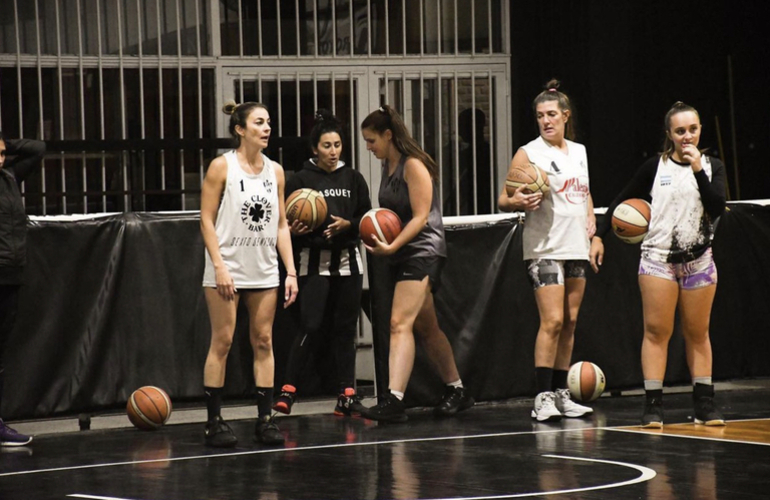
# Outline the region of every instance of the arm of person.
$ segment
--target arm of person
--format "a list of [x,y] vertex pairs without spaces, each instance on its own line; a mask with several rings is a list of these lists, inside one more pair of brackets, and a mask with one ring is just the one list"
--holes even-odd
[[589,253],[589,260],[594,272],[598,273],[603,261],[604,251],[603,238],[610,229],[612,215],[616,207],[625,200],[632,198],[639,198],[651,201],[650,193],[655,177],[660,156],[656,156],[646,161],[637,171],[630,181],[612,202],[608,208],[602,220],[596,228],[596,232],[591,241],[591,247]]
[[419,160],[415,158],[409,158],[404,165],[404,180],[408,186],[409,197],[412,214],[412,219],[404,226],[399,234],[392,243],[388,244],[375,238],[375,246],[370,248],[373,255],[392,255],[417,236],[427,223],[433,196],[433,183],[427,167]]
[[596,232],[596,218],[594,210],[594,205],[591,194],[589,192],[587,199],[587,226],[586,228],[589,240],[593,237]]
[[13,156],[14,158],[6,162],[5,169],[13,174],[16,180],[19,185],[31,173],[42,164],[42,160],[46,150],[46,146],[44,142],[35,140],[25,139],[18,139],[14,140],[5,140],[7,156]]
[[[504,184],[501,193],[498,199],[498,208],[505,212],[524,211],[530,211],[537,210],[540,206],[542,199],[542,193],[528,194],[524,192],[524,186],[519,187],[512,195],[508,195]],[[524,165],[531,162],[525,150],[520,148],[516,153],[511,161],[509,168],[509,173],[515,166]]]
[[708,214],[713,221],[724,212],[726,205],[726,170],[724,164],[719,160],[715,158],[711,158],[712,170],[712,176],[710,181],[705,171],[701,170],[694,173],[706,214]]
[[233,280],[221,256],[215,225],[220,202],[227,181],[227,165],[224,156],[219,156],[212,161],[209,166],[203,182],[201,193],[200,226],[205,246],[211,258],[215,271],[217,292],[224,300],[233,300],[236,291]]
[[284,196],[285,186],[284,169],[278,164],[273,161],[278,187],[278,196],[279,214],[277,244],[277,250],[287,272],[284,289],[285,291],[285,297],[284,308],[290,306],[296,299],[298,292],[297,275],[293,257],[291,235],[285,212],[285,205]]
[[331,216],[334,222],[324,231],[325,238],[329,239],[338,234],[350,231],[353,237],[357,237],[359,230],[359,226],[361,219],[365,213],[371,209],[371,201],[369,195],[368,187],[364,178],[359,172],[354,171],[354,185],[351,191],[355,205],[353,212],[349,220],[333,214]]

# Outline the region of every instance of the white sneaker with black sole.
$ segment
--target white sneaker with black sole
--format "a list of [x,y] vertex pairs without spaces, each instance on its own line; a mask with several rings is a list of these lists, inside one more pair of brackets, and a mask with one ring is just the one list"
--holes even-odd
[[555,392],[556,396],[555,403],[556,407],[561,414],[566,417],[575,418],[584,416],[593,413],[593,409],[589,407],[581,405],[573,401],[569,389],[557,389]]
[[560,420],[562,415],[555,405],[556,394],[553,392],[542,392],[536,396],[533,409],[530,416],[540,422],[552,422]]

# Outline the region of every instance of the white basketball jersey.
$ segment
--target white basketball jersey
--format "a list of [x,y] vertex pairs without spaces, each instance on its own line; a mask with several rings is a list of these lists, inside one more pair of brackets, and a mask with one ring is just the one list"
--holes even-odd
[[586,150],[583,145],[567,140],[568,152],[567,154],[545,142],[544,138],[539,137],[522,147],[531,162],[537,165],[547,173],[551,191],[543,197],[540,209],[526,213],[523,236],[523,252],[525,260],[543,258],[559,260],[588,260],[589,242],[586,229],[587,219],[587,201],[589,194],[589,180]]
[[[277,253],[277,239],[279,214],[278,197],[278,187],[272,162],[266,156],[262,155],[264,166],[259,175],[247,174],[240,166],[234,150],[224,154],[227,165],[227,180],[218,211],[215,226],[220,252],[237,288],[273,288],[279,285]],[[205,251],[206,262],[203,281],[203,287],[216,287],[215,271],[209,252]]]

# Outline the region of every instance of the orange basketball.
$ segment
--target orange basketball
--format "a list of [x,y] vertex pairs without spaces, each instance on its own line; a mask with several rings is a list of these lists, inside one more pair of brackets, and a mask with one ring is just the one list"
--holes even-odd
[[614,232],[617,237],[626,243],[633,244],[642,241],[647,234],[651,215],[651,208],[649,203],[642,199],[635,198],[624,201],[616,207],[612,215],[611,224]]
[[290,224],[297,220],[314,231],[323,224],[326,218],[328,209],[326,202],[322,194],[315,190],[308,188],[303,188],[297,190],[290,194],[286,201],[286,216],[289,223]]
[[172,406],[171,401],[166,392],[159,388],[154,386],[144,386],[134,391],[129,398],[127,405],[127,415],[132,424],[139,429],[144,430],[154,430],[166,423],[172,412]]
[[568,387],[573,398],[578,401],[586,402],[595,400],[603,393],[606,383],[605,375],[601,369],[594,363],[581,361],[576,363],[571,366],[568,372]]
[[392,243],[401,231],[402,227],[401,221],[397,214],[389,209],[381,208],[376,208],[368,211],[362,218],[359,224],[359,232],[362,239],[367,246],[374,246],[375,242],[373,238],[375,236],[381,241],[388,243]]
[[534,164],[530,163],[528,164],[514,166],[509,172],[506,181],[506,191],[508,196],[512,196],[517,189],[523,185],[525,186],[524,192],[528,194],[540,192],[544,195],[550,191],[550,186],[547,174],[541,168]]

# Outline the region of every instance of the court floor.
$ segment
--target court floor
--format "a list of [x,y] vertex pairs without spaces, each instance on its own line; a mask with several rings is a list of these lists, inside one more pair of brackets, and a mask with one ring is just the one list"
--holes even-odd
[[594,403],[595,415],[586,419],[571,419],[552,424],[533,423],[529,416],[532,399],[519,399],[479,405],[451,419],[435,419],[428,410],[410,410],[408,423],[384,425],[362,419],[339,418],[327,413],[279,418],[279,423],[287,439],[285,447],[271,448],[253,442],[253,419],[232,420],[232,425],[241,442],[234,450],[219,450],[203,447],[202,423],[178,423],[150,433],[124,428],[38,434],[30,447],[0,449],[0,500],[72,499],[165,500],[244,499],[493,499],[518,498],[591,499],[770,499],[770,384],[766,381],[717,392],[718,402],[729,422],[725,428],[708,428],[692,424],[690,392],[667,393],[664,398],[666,424],[662,430],[648,431],[636,427],[643,402],[642,396],[603,397]]

